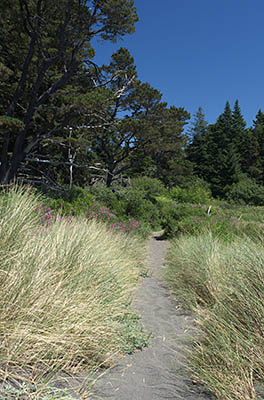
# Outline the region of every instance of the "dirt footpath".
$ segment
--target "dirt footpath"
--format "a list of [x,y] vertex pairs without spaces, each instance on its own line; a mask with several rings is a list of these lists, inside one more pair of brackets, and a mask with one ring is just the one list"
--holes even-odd
[[151,332],[150,346],[142,351],[137,352],[118,361],[117,365],[98,380],[94,388],[94,399],[135,400],[161,400],[166,399],[207,400],[212,398],[205,393],[190,381],[186,372],[185,363],[182,350],[186,344],[186,339],[191,323],[191,318],[184,313],[176,302],[171,299],[167,290],[162,284],[160,279],[164,262],[164,258],[169,245],[167,241],[159,240],[159,234],[154,234],[149,242],[149,267],[151,274],[151,278],[144,278],[139,288],[134,305],[142,317],[142,321],[147,332]]

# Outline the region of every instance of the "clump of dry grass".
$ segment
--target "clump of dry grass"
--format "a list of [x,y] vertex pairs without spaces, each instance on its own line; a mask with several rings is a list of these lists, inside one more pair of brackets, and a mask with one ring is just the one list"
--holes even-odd
[[92,221],[87,222],[76,219],[57,222],[48,227],[40,226],[36,210],[40,201],[28,190],[16,189],[1,196],[0,227],[0,257],[1,261],[0,274],[0,379],[24,380],[25,372],[28,379],[35,382],[51,372],[62,371],[73,373],[107,363],[112,354],[122,352],[125,345],[122,333],[126,328],[122,323],[126,316],[131,315],[130,304],[133,291],[138,280],[145,256],[143,244],[133,237],[108,232],[104,226]]
[[189,357],[191,370],[195,379],[203,383],[220,400],[247,400],[256,398],[256,382],[264,380],[264,303],[263,299],[264,287],[264,252],[263,243],[244,238],[239,238],[231,243],[221,243],[208,234],[200,237],[183,237],[172,244],[168,262],[167,277],[175,293],[189,308],[195,312],[198,329]]

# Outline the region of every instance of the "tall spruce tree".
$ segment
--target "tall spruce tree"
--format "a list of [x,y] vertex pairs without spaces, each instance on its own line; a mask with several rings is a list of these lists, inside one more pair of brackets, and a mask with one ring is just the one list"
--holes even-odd
[[[227,100],[224,111],[218,118],[215,124],[210,126],[209,132],[210,138],[210,146],[208,146],[208,150],[210,163],[210,171],[209,182],[210,182],[213,195],[223,197],[225,192],[225,187],[230,185],[238,181],[240,172],[240,160],[236,145],[236,141],[234,138],[234,117],[229,103]],[[238,109],[236,106],[236,117],[239,117]]]
[[187,159],[192,163],[193,167],[194,173],[201,178],[207,180],[208,178],[208,174],[209,164],[207,148],[208,146],[208,124],[205,119],[205,115],[201,106],[200,106],[197,111],[194,115],[194,121],[190,124],[192,125],[188,132],[189,136],[191,139],[186,149]]
[[241,160],[241,164],[244,157],[247,146],[247,144],[246,123],[241,112],[241,111],[238,100],[236,100],[235,103],[232,113],[232,119],[231,142],[234,148],[234,150],[237,154],[237,157]]
[[207,128],[208,124],[206,120],[205,119],[205,115],[201,106],[199,106],[197,111],[194,115],[194,119],[195,120],[191,121],[191,126],[188,130],[188,134],[191,140],[192,142],[195,136],[197,136],[198,137],[206,133]]
[[253,172],[253,176],[260,184],[264,185],[264,114],[261,109],[257,112],[256,118],[253,122],[253,126],[251,130],[251,139],[252,145],[251,143],[252,152],[254,156],[251,168]]

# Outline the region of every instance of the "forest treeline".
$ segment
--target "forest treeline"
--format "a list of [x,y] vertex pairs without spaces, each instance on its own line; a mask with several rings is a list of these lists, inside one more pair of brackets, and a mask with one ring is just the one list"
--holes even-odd
[[208,125],[205,119],[202,108],[200,106],[195,116],[193,124],[190,130],[191,138],[189,143],[186,148],[187,159],[192,163],[193,173],[201,178],[208,183],[214,196],[242,202],[249,202],[255,204],[263,204],[264,164],[264,114],[260,109],[256,116],[252,127],[247,128],[237,99],[232,110],[227,100],[223,113],[217,119],[215,124]]
[[191,116],[183,107],[170,106],[162,100],[162,93],[147,82],[141,82],[138,77],[135,62],[128,49],[122,47],[113,54],[107,65],[98,66],[93,60],[97,49],[91,43],[96,38],[106,41],[117,41],[125,35],[133,33],[138,19],[133,0],[63,0],[59,3],[51,0],[15,0],[11,3],[7,0],[2,0],[0,7],[0,168],[0,184],[7,184],[15,179],[38,183],[43,182],[47,185],[85,186],[101,180],[109,187],[123,178],[142,176],[159,179],[168,187],[178,186],[185,187],[198,180],[202,185],[206,184],[215,197],[261,204],[264,200],[264,142],[263,137],[264,115],[260,109],[252,127],[247,129],[237,100],[232,111],[229,102],[215,124],[208,125],[200,106],[191,128],[185,128]]

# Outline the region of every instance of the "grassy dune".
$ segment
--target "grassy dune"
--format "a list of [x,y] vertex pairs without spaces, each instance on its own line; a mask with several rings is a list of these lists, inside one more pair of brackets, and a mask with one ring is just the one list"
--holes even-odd
[[183,305],[194,311],[197,323],[197,335],[189,356],[191,369],[195,380],[204,384],[218,399],[227,400],[244,400],[255,399],[257,395],[256,388],[263,388],[264,374],[264,254],[263,239],[238,238],[230,243],[220,242],[209,234],[196,237],[182,237],[172,243],[168,259],[166,277],[177,298],[181,300]]
[[72,374],[108,364],[113,354],[129,351],[146,344],[146,340],[130,307],[133,292],[144,266],[145,253],[143,244],[135,238],[107,231],[106,227],[93,221],[88,222],[80,219],[64,220],[47,225],[41,225],[39,216],[36,211],[39,205],[39,199],[28,190],[16,189],[8,193],[2,194],[0,200],[0,260],[0,376],[0,380],[22,381],[26,379],[35,383],[51,372],[62,371]]

